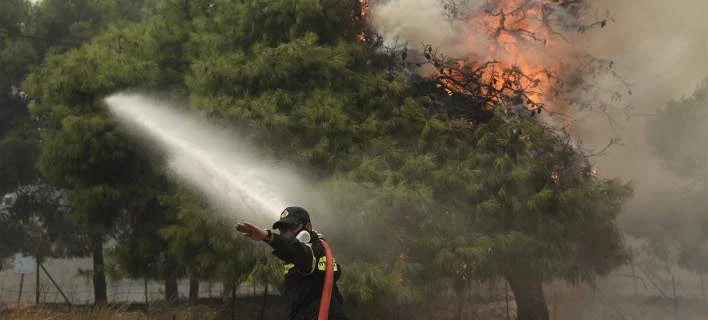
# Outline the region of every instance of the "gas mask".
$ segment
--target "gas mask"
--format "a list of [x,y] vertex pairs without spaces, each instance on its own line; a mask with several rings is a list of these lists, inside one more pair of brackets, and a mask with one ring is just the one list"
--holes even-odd
[[309,232],[308,231],[304,226],[300,226],[300,227],[288,229],[286,230],[280,230],[280,234],[282,237],[289,238],[295,238],[299,241],[306,244],[310,242],[311,241],[311,237]]
[[280,235],[285,238],[292,238],[294,237],[300,232],[301,228],[302,227],[298,228],[294,228],[288,229],[281,228],[280,231]]

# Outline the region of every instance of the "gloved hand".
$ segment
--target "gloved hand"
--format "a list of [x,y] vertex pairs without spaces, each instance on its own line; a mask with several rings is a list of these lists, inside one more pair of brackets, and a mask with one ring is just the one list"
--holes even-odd
[[268,236],[268,232],[265,230],[255,226],[249,223],[240,223],[236,225],[236,229],[244,236],[251,239],[259,241],[267,240],[266,239]]

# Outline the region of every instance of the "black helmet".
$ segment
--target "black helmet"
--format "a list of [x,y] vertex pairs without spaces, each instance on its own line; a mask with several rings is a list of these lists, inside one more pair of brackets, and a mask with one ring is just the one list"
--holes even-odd
[[305,225],[310,223],[310,219],[309,214],[304,208],[298,207],[287,207],[281,214],[279,220],[273,224],[272,228],[275,229],[279,228],[284,225],[290,225],[305,224]]

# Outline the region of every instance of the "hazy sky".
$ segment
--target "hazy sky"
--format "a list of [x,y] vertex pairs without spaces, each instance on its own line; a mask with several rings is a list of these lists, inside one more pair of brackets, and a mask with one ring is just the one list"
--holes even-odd
[[[666,1],[662,0],[596,0],[598,11],[610,10],[615,21],[603,29],[588,34],[587,48],[596,55],[615,60],[618,73],[629,82],[634,93],[625,103],[633,106],[635,112],[650,114],[665,106],[667,102],[691,94],[698,83],[708,76],[708,36],[708,23],[704,22],[702,15],[708,11],[708,2],[689,0]],[[677,181],[672,176],[661,169],[656,158],[648,147],[645,140],[645,125],[648,117],[635,117],[627,122],[620,122],[616,128],[607,131],[606,121],[599,117],[582,127],[585,140],[596,146],[603,145],[612,136],[620,136],[625,145],[613,149],[607,156],[596,159],[605,176],[619,176],[637,182],[637,195],[639,199],[652,193],[672,188]]]

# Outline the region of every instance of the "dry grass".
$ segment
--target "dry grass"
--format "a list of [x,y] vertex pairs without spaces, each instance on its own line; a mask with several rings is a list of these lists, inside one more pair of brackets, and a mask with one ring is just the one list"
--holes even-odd
[[24,307],[7,309],[0,311],[0,319],[7,320],[104,320],[112,319],[123,320],[210,320],[217,318],[217,311],[207,307],[195,306],[180,306],[176,307],[160,306],[153,306],[148,314],[143,311],[128,310],[126,306],[96,306],[90,307],[71,308],[65,307]]

